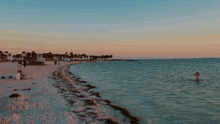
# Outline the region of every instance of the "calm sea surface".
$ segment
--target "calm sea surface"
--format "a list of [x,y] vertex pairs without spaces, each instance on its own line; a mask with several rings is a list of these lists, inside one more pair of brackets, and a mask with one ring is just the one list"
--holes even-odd
[[[150,123],[161,124],[189,123],[198,124],[215,124],[219,123],[220,117],[220,59],[144,59],[146,60],[134,61],[124,61],[101,62],[80,64],[71,66],[70,69],[74,75],[80,77],[91,85],[96,86],[95,90],[99,92],[102,98],[108,99],[115,105],[126,108],[130,111],[131,115],[140,118],[140,122],[144,124]],[[197,70],[203,79],[199,83],[195,81],[194,75]]]

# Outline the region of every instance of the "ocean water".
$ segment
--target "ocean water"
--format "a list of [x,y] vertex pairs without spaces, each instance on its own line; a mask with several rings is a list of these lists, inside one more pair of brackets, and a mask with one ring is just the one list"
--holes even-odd
[[[70,70],[75,76],[80,77],[89,84],[96,87],[94,90],[99,92],[103,99],[108,99],[115,105],[125,108],[130,111],[131,115],[139,118],[141,123],[146,124],[150,123],[155,124],[216,124],[220,123],[220,74],[220,59],[144,59],[146,60],[132,61],[113,61],[105,62],[85,63],[71,66]],[[199,82],[195,81],[194,75],[197,70],[202,77],[202,81]]]

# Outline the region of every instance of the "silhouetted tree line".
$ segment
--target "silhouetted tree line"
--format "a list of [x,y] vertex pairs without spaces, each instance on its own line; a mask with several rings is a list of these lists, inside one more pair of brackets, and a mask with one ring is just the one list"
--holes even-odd
[[103,55],[99,56],[95,55],[90,55],[90,58],[95,59],[101,58],[102,59],[106,59],[114,57],[111,55]]
[[[6,59],[8,57],[6,56],[11,56],[11,53],[8,53],[8,51],[6,51],[3,53],[0,49],[0,59]],[[4,53],[5,53],[5,54],[4,55]]]
[[[38,54],[34,51],[30,52],[21,51],[23,52],[20,54],[16,54],[12,56],[13,58],[20,59],[18,58],[23,59],[25,59],[31,61],[35,61],[37,60],[37,56],[40,55],[42,55],[43,58],[48,59],[54,59],[54,57],[58,59],[64,58],[77,59],[85,59],[89,60],[87,59],[93,60],[101,58],[102,59],[106,59],[114,57],[111,55],[101,55],[99,56],[95,55],[91,55],[89,56],[84,53],[82,54],[73,54],[73,52],[70,52],[68,55],[68,52],[65,52],[65,54],[54,54],[51,52],[39,54]],[[8,55],[10,58],[12,54],[7,51],[6,51],[3,53],[0,49],[0,58],[2,59],[6,59]]]

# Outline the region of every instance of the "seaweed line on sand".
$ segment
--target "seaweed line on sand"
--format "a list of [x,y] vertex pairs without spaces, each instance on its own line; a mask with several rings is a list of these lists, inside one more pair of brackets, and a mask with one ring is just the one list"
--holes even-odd
[[86,89],[84,86],[76,85],[74,81],[70,79],[71,78],[64,73],[67,71],[64,71],[72,65],[68,65],[68,66],[61,67],[52,73],[53,77],[56,81],[57,83],[53,84],[58,88],[58,93],[61,93],[64,98],[68,103],[68,107],[69,105],[71,108],[71,112],[77,115],[79,120],[82,121],[78,123],[85,123],[83,122],[90,123],[96,122],[101,123],[99,122],[107,123],[111,123],[118,124],[118,122],[117,118],[108,114],[104,106],[98,103],[98,100],[93,98],[89,97],[90,93],[85,90]]
[[[111,104],[112,103],[108,100],[101,99],[101,97],[98,92],[95,92],[95,93],[90,89],[97,88],[89,84],[85,85],[88,82],[84,81],[79,80],[82,78],[76,78],[68,69],[72,64],[66,66],[58,68],[57,70],[52,73],[54,79],[56,79],[58,83],[59,82],[56,86],[57,87],[61,90],[59,90],[60,93],[64,93],[65,92],[69,94],[67,95],[64,94],[65,99],[72,105],[75,104],[77,100],[73,100],[69,98],[68,99],[68,95],[72,97],[74,96],[76,98],[80,99],[80,98],[84,99],[84,103],[85,107],[82,111],[87,112],[91,110],[91,105],[94,109],[94,106],[98,106],[103,105],[103,104],[99,102],[101,101],[105,103],[104,105],[108,105],[109,106],[115,110],[120,111],[121,114],[126,117],[122,120],[125,124],[125,120],[129,119],[131,124],[140,124],[139,120],[137,117],[133,117],[127,109]],[[90,112],[87,116],[91,116],[95,115],[95,120],[103,121],[108,124],[115,124],[119,123],[120,120],[116,117],[112,116],[106,116],[106,114],[104,118],[102,115],[101,117],[99,112]],[[83,119],[87,118],[86,117],[86,115],[83,115],[82,112],[76,111],[72,111],[75,113],[82,113],[78,115]],[[93,98],[90,98],[91,95],[98,97],[97,99]],[[73,92],[74,93],[70,95],[69,92]],[[65,88],[63,87],[64,85],[69,88]]]

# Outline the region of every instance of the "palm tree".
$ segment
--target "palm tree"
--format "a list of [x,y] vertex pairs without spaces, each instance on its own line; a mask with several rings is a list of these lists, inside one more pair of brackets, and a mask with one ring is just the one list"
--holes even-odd
[[36,60],[37,56],[37,53],[34,51],[32,51],[31,55],[32,53],[32,59]]
[[88,58],[88,54],[87,56],[84,52],[83,55],[82,55],[84,59],[87,59]]
[[73,56],[76,62],[77,54],[74,54]]
[[58,54],[57,53],[52,55],[54,56],[57,61],[58,57]]
[[47,59],[45,58],[47,58],[47,54],[45,53],[42,54],[43,58]]
[[61,60],[63,56],[62,54],[57,55],[59,56],[59,60]]
[[82,55],[83,58],[86,58],[86,54],[84,52]]
[[16,58],[16,55],[12,55],[13,58]]
[[3,53],[0,49],[0,59],[1,61],[1,57]]
[[66,55],[66,58],[70,58],[70,56],[68,55]]
[[88,61],[88,55],[85,55],[85,57]]
[[3,53],[0,49],[0,59],[1,61],[1,57]]
[[90,56],[90,60],[93,59],[94,55],[90,55],[89,58]]
[[82,56],[83,58],[82,54],[80,54],[78,55],[81,60],[82,60]]
[[22,51],[23,56],[26,52],[24,51]]
[[30,60],[31,54],[30,52],[27,52],[26,56],[27,60]]
[[102,60],[104,57],[104,55],[99,56],[101,57]]
[[114,55],[110,55],[109,58],[112,58],[113,56]]
[[18,54],[20,56],[18,57],[22,59],[22,54]]
[[63,60],[65,58],[65,54],[63,54],[61,56]]
[[98,56],[94,55],[92,55],[93,60],[98,58]]
[[66,59],[66,55],[69,53],[67,52],[66,51],[64,55]]
[[73,52],[70,52],[70,58],[73,59]]
[[7,55],[8,53],[8,51],[3,52]]
[[0,59],[6,59],[6,55],[2,53],[0,53]]
[[[25,56],[26,52],[24,51],[22,51],[23,57],[26,57]],[[23,58],[23,59],[24,59],[24,58]]]
[[9,59],[11,57],[11,53],[9,53]]
[[48,56],[50,59],[53,59],[53,55],[51,51],[50,53],[49,51]]
[[8,51],[3,52],[6,54],[6,60],[7,58]]

